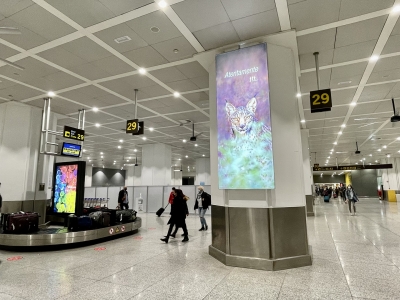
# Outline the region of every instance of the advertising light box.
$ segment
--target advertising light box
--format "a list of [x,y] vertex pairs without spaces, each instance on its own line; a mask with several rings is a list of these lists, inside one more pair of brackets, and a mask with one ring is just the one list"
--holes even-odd
[[267,55],[267,44],[257,45],[222,54],[216,56],[217,117],[218,139],[218,172],[220,189],[275,189],[271,125]]
[[85,168],[86,164],[83,160],[78,162],[74,162],[56,163],[54,166],[53,193],[53,213],[80,213],[83,208],[84,186]]

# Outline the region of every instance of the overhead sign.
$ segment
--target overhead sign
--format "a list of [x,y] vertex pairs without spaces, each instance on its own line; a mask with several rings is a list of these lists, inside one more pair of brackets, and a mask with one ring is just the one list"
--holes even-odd
[[137,133],[139,130],[139,123],[138,119],[134,119],[132,120],[128,120],[126,126],[126,133]]
[[64,126],[64,129],[63,136],[66,138],[72,139],[80,141],[84,141],[84,134],[85,134],[84,130],[79,129],[67,126]]
[[331,111],[332,105],[331,89],[325,89],[323,90],[311,91],[310,94],[310,103],[311,113],[323,112],[326,111]]
[[145,122],[142,121],[138,122],[138,131],[136,133],[132,133],[132,135],[140,135],[144,134],[144,123]]
[[393,168],[393,165],[391,164],[378,164],[374,165],[357,165],[337,166],[333,166],[317,167],[313,167],[313,171],[335,171],[340,170],[338,171],[355,170],[374,169],[389,169]]
[[62,147],[61,154],[61,155],[68,156],[79,157],[81,152],[81,145],[74,144],[70,143],[66,143],[64,142]]

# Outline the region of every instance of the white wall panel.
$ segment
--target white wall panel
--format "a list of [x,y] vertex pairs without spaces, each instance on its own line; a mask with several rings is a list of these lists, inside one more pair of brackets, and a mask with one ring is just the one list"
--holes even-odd
[[163,198],[164,194],[163,192],[164,188],[161,186],[149,186],[148,189],[148,201],[147,208],[149,213],[153,213],[157,212],[158,209],[163,206]]

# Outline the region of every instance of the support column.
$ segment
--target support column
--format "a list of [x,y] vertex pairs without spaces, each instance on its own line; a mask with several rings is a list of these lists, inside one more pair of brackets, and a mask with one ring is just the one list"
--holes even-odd
[[[288,32],[259,40],[272,42],[267,46],[268,56],[272,131],[275,183],[275,189],[268,190],[264,189],[226,190],[219,189],[218,176],[217,121],[215,55],[224,52],[222,48],[194,56],[209,72],[210,114],[211,189],[212,201],[212,244],[209,248],[210,255],[227,265],[232,266],[269,270],[279,270],[311,265],[312,261],[308,244],[306,220],[305,196],[300,125],[296,96],[297,89],[295,63],[292,50],[288,45],[297,39],[294,32]],[[288,48],[276,45],[287,42]],[[242,65],[243,69],[255,67]]]
[[181,186],[182,184],[182,176],[183,172],[179,171],[176,171],[172,170],[171,173],[171,185],[174,186]]
[[93,167],[91,165],[87,164],[86,166],[85,175],[85,187],[92,187],[92,179]]
[[210,162],[210,158],[197,158],[196,161],[196,174],[195,185],[199,185],[203,183],[205,185],[211,185],[211,179]]
[[[51,198],[52,173],[54,160],[54,157],[39,154],[39,144],[41,125],[41,110],[37,108],[15,102],[0,103],[0,181],[2,184],[3,212],[13,212],[22,210],[29,211],[36,211],[44,216],[42,211],[46,205],[46,200]],[[56,120],[53,114],[51,121],[50,129],[55,130]],[[45,185],[43,191],[38,187],[41,182]],[[48,141],[55,142],[55,136]]]
[[142,148],[142,180],[141,184],[150,186],[153,185],[163,186],[164,185],[169,185],[171,182],[171,170],[172,154],[171,147],[167,145],[163,144],[153,144],[149,145],[144,145]]
[[142,185],[141,176],[141,166],[128,166],[126,169],[126,175],[125,186],[138,186]]
[[303,163],[304,185],[306,202],[307,216],[314,216],[314,211],[313,182],[313,178],[311,170],[310,156],[309,147],[309,129],[301,129],[301,135],[302,151]]

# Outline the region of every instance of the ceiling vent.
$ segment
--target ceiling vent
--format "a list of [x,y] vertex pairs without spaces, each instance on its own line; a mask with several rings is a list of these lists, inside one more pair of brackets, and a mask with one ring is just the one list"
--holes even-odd
[[128,36],[122,36],[124,37],[120,37],[114,40],[115,42],[119,44],[122,43],[126,42],[131,41],[131,38]]

